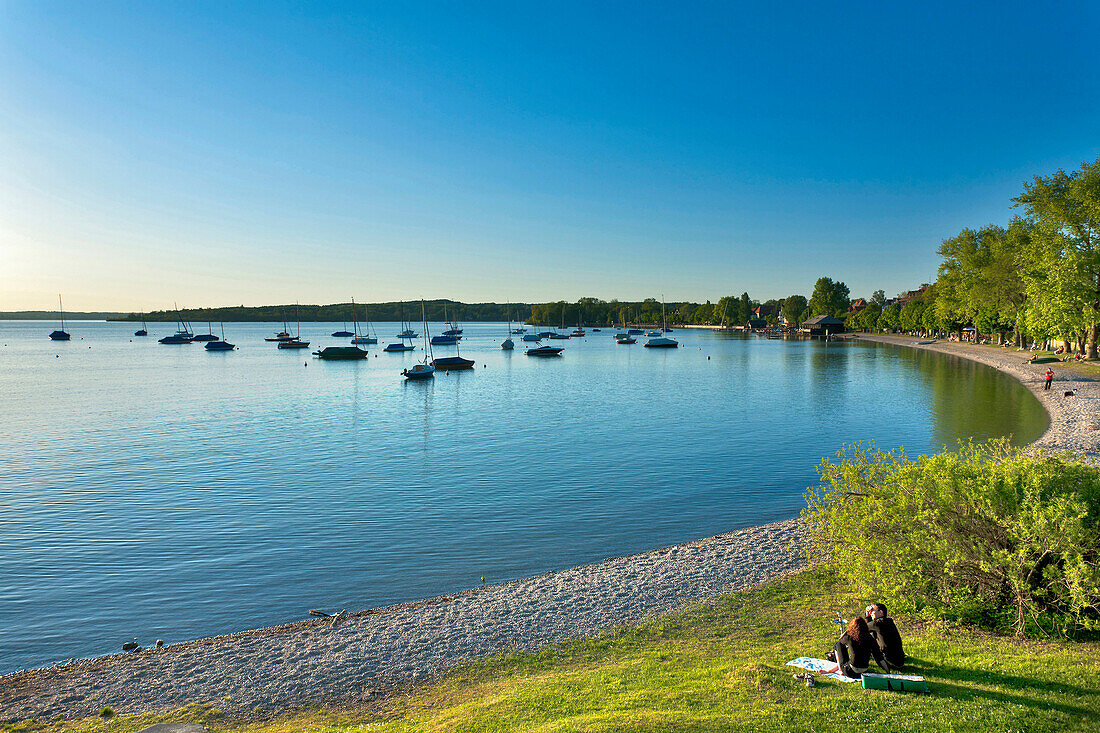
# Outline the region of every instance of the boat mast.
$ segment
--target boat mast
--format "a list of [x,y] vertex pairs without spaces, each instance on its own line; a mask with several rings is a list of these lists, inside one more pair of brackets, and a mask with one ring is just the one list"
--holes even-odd
[[424,300],[422,298],[422,321],[424,329],[424,342],[426,350],[426,355],[424,363],[427,365],[432,361],[434,361],[434,354],[432,350],[426,317]]
[[61,327],[60,331],[64,331],[64,318],[62,298],[61,294],[59,294],[59,307]]

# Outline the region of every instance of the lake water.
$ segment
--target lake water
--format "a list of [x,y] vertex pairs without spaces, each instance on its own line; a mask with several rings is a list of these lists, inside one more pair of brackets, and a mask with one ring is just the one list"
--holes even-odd
[[[515,352],[501,352],[505,324],[468,324],[461,354],[477,360],[476,370],[408,384],[399,373],[421,355],[380,353],[398,324],[377,324],[381,342],[364,362],[320,362],[305,351],[280,351],[262,339],[282,324],[226,324],[226,335],[240,350],[208,354],[200,345],[159,345],[173,324],[150,324],[150,338],[133,338],[134,324],[71,322],[72,342],[49,342],[54,323],[0,321],[0,672],[115,651],[132,637],[169,642],[307,618],[307,609],[359,609],[415,599],[540,573],[796,516],[821,459],[854,440],[927,453],[964,437],[1012,436],[1029,443],[1046,429],[1046,416],[1036,399],[1014,380],[984,366],[946,356],[874,344],[767,339],[677,329],[678,351],[616,345],[609,329],[565,342],[563,359],[527,358],[517,335]],[[302,324],[314,347],[342,342],[327,335],[342,324]]]

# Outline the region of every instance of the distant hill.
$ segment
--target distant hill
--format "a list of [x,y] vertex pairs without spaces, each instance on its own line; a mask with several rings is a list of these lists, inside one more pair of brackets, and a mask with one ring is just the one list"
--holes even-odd
[[[58,311],[22,311],[6,312],[0,311],[0,320],[58,320]],[[116,320],[123,319],[127,314],[116,312],[71,312],[65,311],[65,320]]]

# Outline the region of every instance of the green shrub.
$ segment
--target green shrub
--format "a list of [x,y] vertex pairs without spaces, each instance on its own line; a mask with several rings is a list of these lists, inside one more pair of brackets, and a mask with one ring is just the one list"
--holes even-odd
[[884,452],[858,445],[844,448],[833,462],[824,460],[820,469],[823,485],[808,492],[805,512],[813,557],[829,561],[865,593],[899,609],[1021,632],[1038,630],[1068,632],[1100,629],[1100,469],[1068,455],[1028,455],[1000,440],[985,444],[967,444],[952,452],[910,459],[902,451]]

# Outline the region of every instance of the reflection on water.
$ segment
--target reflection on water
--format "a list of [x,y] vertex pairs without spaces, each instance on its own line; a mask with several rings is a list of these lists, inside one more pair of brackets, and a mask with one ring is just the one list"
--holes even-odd
[[[268,324],[226,324],[226,334],[241,350],[209,355],[199,346],[161,346],[154,340],[169,328],[155,323],[148,339],[133,339],[130,324],[73,323],[68,345],[47,341],[50,324],[0,322],[0,639],[0,671],[115,650],[130,637],[171,641],[298,619],[311,607],[364,608],[468,588],[483,575],[492,583],[794,516],[821,458],[856,440],[927,453],[962,438],[1009,435],[1026,443],[1045,430],[1045,415],[1033,396],[1011,379],[982,366],[936,354],[875,344],[787,341],[677,330],[683,348],[669,351],[614,344],[611,331],[565,342],[565,357],[547,360],[499,350],[504,324],[467,325],[461,353],[477,360],[477,369],[409,384],[399,374],[422,354],[386,354],[375,348],[364,362],[322,362],[263,343]],[[339,324],[303,324],[303,336],[324,347]],[[383,345],[399,324],[377,324]]]

